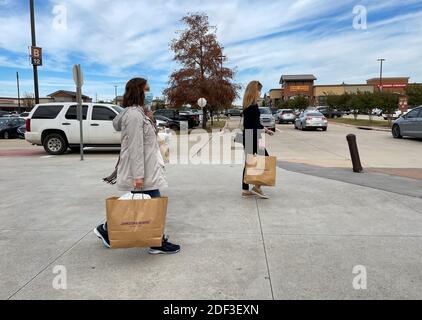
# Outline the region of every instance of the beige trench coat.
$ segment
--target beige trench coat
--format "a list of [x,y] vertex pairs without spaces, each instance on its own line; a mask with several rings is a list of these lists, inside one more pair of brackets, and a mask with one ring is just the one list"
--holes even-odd
[[159,147],[155,130],[151,120],[145,114],[142,108],[138,106],[133,106],[127,108],[113,120],[113,125],[116,131],[121,131],[121,141],[120,162],[118,166],[117,177],[117,186],[120,191],[131,191],[134,189],[133,184],[133,179],[144,179],[144,185],[143,190],[148,191],[167,187],[167,183],[164,172],[165,166]]

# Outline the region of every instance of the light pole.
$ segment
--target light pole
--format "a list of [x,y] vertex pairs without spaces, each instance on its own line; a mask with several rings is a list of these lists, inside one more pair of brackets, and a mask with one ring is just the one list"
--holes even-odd
[[117,106],[117,90],[118,86],[116,85],[114,85],[115,89],[115,103]]
[[16,72],[17,85],[18,101],[18,114],[22,113],[21,112],[21,108],[20,95],[20,91],[19,76],[19,72]]
[[386,59],[381,58],[381,59],[376,60],[380,62],[380,90],[382,93],[383,89],[382,77],[383,75],[383,63]]
[[[31,29],[32,47],[36,47],[36,40],[35,23],[34,2],[34,0],[30,0],[30,11]],[[38,66],[34,64],[33,65],[34,82],[35,100],[35,104],[39,104],[39,94],[38,75],[38,69],[37,71]]]

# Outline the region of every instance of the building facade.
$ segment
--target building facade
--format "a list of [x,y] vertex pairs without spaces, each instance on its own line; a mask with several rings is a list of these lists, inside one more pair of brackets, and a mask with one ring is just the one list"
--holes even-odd
[[361,92],[369,92],[374,93],[374,86],[366,84],[348,84],[342,83],[344,84],[332,85],[315,85],[314,88],[315,105],[320,106],[326,105],[326,95],[341,95],[346,93],[351,94]]
[[[18,98],[0,97],[0,110],[4,111],[13,112],[21,112],[30,111],[35,103],[35,98],[23,97],[18,100]],[[69,102],[76,102],[76,92],[61,90],[55,92],[44,97],[39,98],[39,103]],[[92,98],[86,95],[82,95],[83,102],[92,102]],[[20,109],[19,106],[19,101],[20,103]]]
[[314,90],[313,92],[314,82],[318,79],[314,75],[308,74],[303,75],[282,75],[280,81],[282,87],[283,95],[283,101],[288,100],[293,98],[299,95],[304,96],[308,98],[311,103],[314,99]]

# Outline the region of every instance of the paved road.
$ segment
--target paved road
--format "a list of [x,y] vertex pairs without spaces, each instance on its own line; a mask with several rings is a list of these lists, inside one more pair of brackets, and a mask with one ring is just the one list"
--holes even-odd
[[277,134],[273,137],[267,138],[267,143],[273,154],[278,156],[280,160],[315,165],[325,167],[351,167],[350,155],[346,139],[347,134],[352,133],[356,135],[362,163],[365,168],[422,168],[422,141],[417,139],[403,139],[399,140],[393,139],[389,132],[371,131],[354,128],[341,125],[330,124],[327,132],[317,131],[303,131],[294,130],[293,125],[279,125]]

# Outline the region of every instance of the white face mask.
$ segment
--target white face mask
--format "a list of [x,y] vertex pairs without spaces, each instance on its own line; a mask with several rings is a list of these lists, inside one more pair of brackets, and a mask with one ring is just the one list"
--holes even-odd
[[151,110],[152,106],[153,98],[153,93],[149,92],[146,92],[145,95],[144,103],[144,107],[148,110]]

